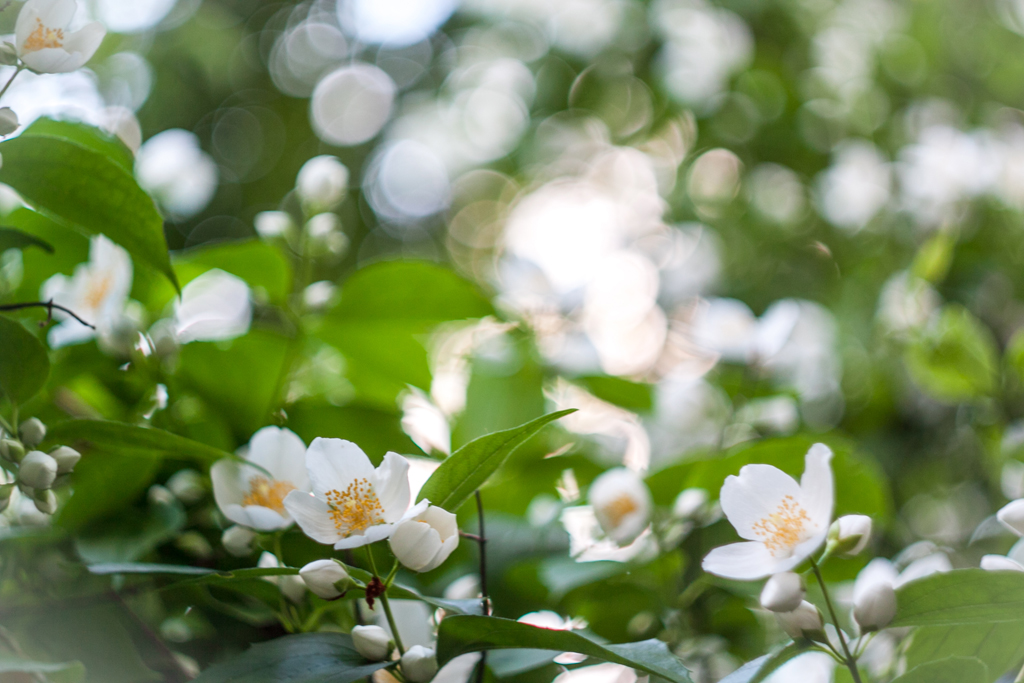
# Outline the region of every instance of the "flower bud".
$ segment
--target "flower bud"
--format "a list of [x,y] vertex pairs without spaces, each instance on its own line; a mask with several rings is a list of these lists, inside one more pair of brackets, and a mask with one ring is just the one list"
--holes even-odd
[[0,46],[0,65],[16,65],[18,61],[18,55],[16,46],[9,42],[5,41]]
[[147,496],[148,502],[153,505],[172,505],[176,503],[176,499],[172,493],[165,487],[158,484],[154,484],[148,489]]
[[1019,499],[1009,503],[997,512],[997,518],[999,522],[1019,536],[1024,536],[1024,499]]
[[47,515],[51,515],[55,513],[57,508],[57,500],[55,495],[51,489],[41,490],[34,490],[33,501],[36,508],[39,512]]
[[61,446],[51,451],[49,455],[56,461],[58,474],[64,474],[72,472],[75,466],[81,458],[81,454],[76,450],[67,446]]
[[0,457],[8,461],[18,463],[25,457],[25,448],[19,441],[12,439],[0,439]]
[[982,557],[980,563],[980,568],[987,571],[1013,571],[1024,572],[1024,566],[1012,559],[1006,556],[990,554]]
[[244,557],[250,555],[253,550],[253,542],[257,535],[254,531],[242,526],[235,525],[230,527],[223,532],[221,539],[223,545],[229,554],[238,557]]
[[760,603],[764,608],[774,612],[791,612],[800,607],[805,595],[805,590],[802,578],[793,572],[781,572],[770,577],[766,583],[760,597]]
[[895,590],[892,584],[885,582],[877,582],[870,585],[854,597],[853,617],[864,633],[879,630],[889,625],[894,619],[897,607]]
[[383,628],[374,625],[354,626],[351,635],[355,649],[366,659],[370,661],[382,661],[388,658],[393,647],[392,639]]
[[829,528],[827,550],[830,554],[836,553],[847,557],[853,557],[859,554],[866,546],[870,540],[872,528],[872,521],[870,517],[863,515],[846,515],[836,520]]
[[30,418],[22,423],[19,431],[23,444],[31,448],[42,442],[46,434],[46,426],[37,418]]
[[351,577],[341,564],[331,559],[323,559],[308,563],[300,569],[299,575],[309,590],[319,597],[326,600],[332,600],[342,596],[352,584]]
[[288,213],[281,211],[264,211],[257,214],[255,218],[255,228],[260,237],[267,239],[278,237],[285,236],[292,230],[294,226],[291,218]]
[[779,622],[784,631],[793,639],[806,638],[821,642],[826,639],[823,619],[817,607],[806,601],[802,601],[794,611],[776,613]]
[[456,516],[440,507],[430,505],[427,509],[417,515],[399,522],[388,541],[394,555],[404,566],[418,572],[430,571],[441,565],[458,545],[459,536]]
[[16,131],[20,125],[17,115],[10,107],[2,107],[0,110],[0,136],[6,136]]
[[34,489],[47,489],[52,486],[57,474],[58,465],[55,459],[42,451],[31,451],[23,459],[19,469],[18,478],[21,483]]
[[201,475],[193,469],[182,469],[171,476],[166,483],[167,489],[184,504],[193,504],[200,501],[205,495],[206,489]]
[[303,580],[297,575],[283,575],[278,577],[281,593],[290,601],[295,604],[301,603],[305,596],[307,588]]
[[348,169],[335,157],[328,155],[321,155],[308,160],[299,171],[296,182],[296,191],[307,213],[317,213],[332,209],[340,203],[346,193],[349,174]]
[[437,674],[438,668],[435,650],[419,645],[414,645],[407,650],[401,658],[400,663],[402,674],[410,683],[428,683]]
[[5,511],[9,505],[13,495],[16,485],[12,483],[0,485],[0,512]]
[[681,519],[689,519],[698,515],[705,507],[709,499],[709,495],[707,491],[701,488],[689,488],[682,491],[676,498],[673,504],[672,512],[674,517]]

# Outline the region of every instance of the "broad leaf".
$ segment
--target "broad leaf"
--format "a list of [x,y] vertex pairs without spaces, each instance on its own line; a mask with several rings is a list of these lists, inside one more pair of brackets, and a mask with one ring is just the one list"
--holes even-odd
[[251,568],[229,571],[219,571],[207,568],[182,565],[174,565],[150,563],[128,562],[124,563],[104,563],[92,564],[87,567],[90,573],[98,575],[127,574],[178,575],[205,578],[199,583],[215,583],[221,581],[230,581],[234,579],[244,579],[261,578],[267,576],[293,575],[298,573],[298,569],[289,567]]
[[1011,669],[1018,666],[1024,655],[1024,621],[987,624],[964,624],[949,626],[931,626],[917,628],[913,633],[905,655],[908,669],[923,664],[952,656],[975,657],[987,665],[989,674],[987,679],[978,679],[980,683],[991,683]]
[[176,458],[193,460],[204,463],[211,463],[223,458],[235,456],[224,451],[160,429],[135,426],[117,422],[97,420],[70,420],[53,426],[47,436],[47,443],[79,445],[86,450],[93,448],[107,452],[131,454],[152,457],[170,456]]
[[0,653],[0,674],[43,674],[50,683],[76,683],[85,679],[85,668],[81,662],[75,661],[58,663],[37,661],[11,654]]
[[967,310],[958,306],[948,305],[906,349],[905,359],[911,377],[926,393],[939,400],[953,402],[974,398],[991,393],[994,389],[997,376],[997,349],[991,332]]
[[10,318],[0,315],[0,373],[0,391],[17,404],[29,399],[41,390],[49,377],[50,367],[47,351],[41,342],[21,324]]
[[991,572],[979,569],[965,569],[931,575],[911,582],[897,589],[898,610],[893,627],[1011,622],[1024,621],[1024,572]]
[[809,641],[803,640],[790,643],[774,654],[762,656],[747,663],[720,681],[720,683],[759,683],[764,680],[787,662],[807,651],[812,646]]
[[371,676],[376,671],[392,665],[391,661],[367,662],[355,649],[349,635],[334,633],[312,633],[286,636],[255,645],[241,655],[212,666],[195,679],[196,683],[347,683]]
[[944,659],[921,665],[894,679],[891,683],[973,683],[986,680],[988,676],[988,669],[982,661],[976,658],[968,657],[949,657]]
[[680,660],[672,655],[665,643],[655,639],[618,645],[603,645],[572,631],[546,629],[503,618],[479,616],[454,616],[442,620],[438,634],[437,653],[439,667],[461,654],[484,651],[519,648],[573,652],[634,668],[675,683],[692,683],[689,673]]
[[215,268],[233,274],[246,282],[253,290],[264,290],[271,301],[281,303],[290,292],[292,285],[292,268],[280,249],[257,238],[211,244],[175,254],[174,266],[182,282],[189,281],[202,273]]
[[20,249],[24,249],[28,247],[35,247],[50,253],[54,252],[53,246],[44,240],[17,229],[9,227],[0,227],[0,252],[13,248]]
[[31,205],[88,235],[103,234],[126,249],[139,264],[153,268],[167,276],[177,288],[177,281],[171,266],[161,218],[152,199],[137,184],[130,169],[111,147],[100,143],[94,130],[84,124],[60,123],[41,118],[17,137],[0,143],[0,149],[4,162],[0,170],[0,181],[10,185]]
[[42,117],[32,123],[21,135],[47,136],[69,141],[79,144],[101,154],[130,173],[133,172],[135,160],[133,152],[117,136],[99,128],[75,121],[58,120]]
[[481,437],[463,446],[442,463],[420,490],[417,500],[430,500],[432,504],[454,512],[504,463],[513,452],[551,422],[573,412],[569,409],[548,414],[518,427]]

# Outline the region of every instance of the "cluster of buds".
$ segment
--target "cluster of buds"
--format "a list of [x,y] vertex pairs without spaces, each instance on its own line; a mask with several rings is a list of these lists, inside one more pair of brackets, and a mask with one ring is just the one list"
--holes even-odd
[[15,487],[33,500],[36,508],[44,514],[52,514],[56,511],[57,501],[52,489],[55,485],[60,483],[62,475],[70,474],[81,457],[79,452],[67,446],[59,446],[48,452],[36,449],[46,436],[46,426],[35,417],[22,422],[17,436],[0,433],[0,465],[16,476],[14,483],[0,485],[0,511],[5,510],[10,503]]
[[[363,625],[352,628],[351,636],[355,649],[368,661],[384,661],[391,658],[394,648],[394,642],[388,632],[380,626],[372,625]],[[434,678],[438,670],[435,650],[421,645],[413,645],[401,655],[399,665],[404,679],[410,683],[427,683]]]

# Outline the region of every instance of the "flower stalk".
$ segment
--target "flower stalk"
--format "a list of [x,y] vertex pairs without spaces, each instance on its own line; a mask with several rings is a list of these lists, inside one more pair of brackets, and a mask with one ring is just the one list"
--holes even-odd
[[822,576],[818,563],[811,556],[810,561],[812,570],[821,588],[830,617],[836,629],[837,634],[842,650],[843,659],[845,664],[849,670],[855,683],[863,683],[856,664],[856,660],[852,655],[842,630],[826,584]]

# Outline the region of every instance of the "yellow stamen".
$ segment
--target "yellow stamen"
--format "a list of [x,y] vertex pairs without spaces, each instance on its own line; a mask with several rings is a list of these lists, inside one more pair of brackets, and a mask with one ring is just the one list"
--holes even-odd
[[383,507],[367,479],[356,479],[342,491],[332,490],[326,493],[330,516],[337,530],[347,536],[361,532],[370,527],[384,523]]
[[87,306],[93,309],[99,308],[110,291],[112,284],[112,279],[110,275],[105,275],[97,279],[92,280],[89,284],[84,297],[84,300]]
[[781,552],[788,552],[805,539],[805,528],[810,521],[808,514],[791,496],[786,496],[780,504],[776,511],[753,525],[754,532],[763,542],[773,556],[777,555]]
[[613,527],[618,527],[626,516],[636,511],[638,507],[634,499],[630,496],[626,494],[622,494],[602,507],[604,514]]
[[33,32],[28,36],[23,45],[23,52],[32,52],[48,48],[62,48],[64,43],[65,37],[62,29],[55,29],[47,27],[42,23],[41,19],[37,18],[36,21],[37,25]]
[[284,497],[297,487],[285,481],[270,480],[266,477],[258,476],[252,479],[250,483],[250,493],[243,499],[242,506],[262,506],[273,510],[281,514],[285,512],[283,501]]

